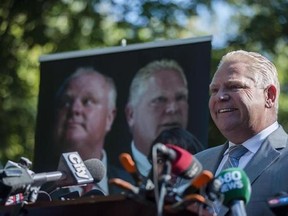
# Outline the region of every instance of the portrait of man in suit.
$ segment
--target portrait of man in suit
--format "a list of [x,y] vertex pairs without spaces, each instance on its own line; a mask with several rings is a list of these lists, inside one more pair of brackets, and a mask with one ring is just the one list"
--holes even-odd
[[167,59],[162,59],[150,62],[136,73],[131,83],[128,102],[126,108],[126,117],[132,136],[131,149],[134,160],[139,171],[143,176],[147,176],[151,168],[151,165],[147,159],[152,143],[162,131],[172,128],[186,128],[188,121],[188,86],[186,77],[184,72],[180,65],[175,60]]
[[[95,185],[91,185],[90,190],[94,188],[102,191],[106,195],[113,193],[108,184],[108,178],[117,177],[127,180],[128,175],[125,171],[110,165],[104,148],[106,135],[110,130],[116,115],[116,100],[117,94],[115,85],[113,79],[108,76],[103,74],[91,67],[80,67],[64,81],[56,95],[56,104],[55,119],[53,135],[56,148],[61,152],[71,152],[75,151],[79,153],[83,161],[94,158],[101,160],[107,170],[107,174],[100,182]],[[81,189],[80,194],[88,191],[87,187],[83,188],[77,187],[77,189]]]

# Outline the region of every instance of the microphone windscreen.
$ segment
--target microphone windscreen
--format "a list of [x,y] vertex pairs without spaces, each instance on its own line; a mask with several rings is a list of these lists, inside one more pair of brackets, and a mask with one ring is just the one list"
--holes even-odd
[[213,178],[214,177],[212,172],[208,170],[203,170],[201,173],[192,180],[191,185],[198,189],[200,189],[202,187],[206,186]]
[[184,178],[188,179],[192,179],[199,174],[202,170],[202,166],[200,162],[190,153],[184,149],[178,146],[171,144],[166,144],[167,147],[175,151],[177,155],[176,159],[173,161],[172,162],[172,171],[174,174],[179,175]]
[[106,169],[104,165],[99,159],[93,158],[91,159],[85,160],[84,163],[86,166],[88,170],[93,178],[95,183],[99,182],[103,179],[106,174]]
[[202,188],[206,187],[208,183],[212,181],[213,179],[213,173],[211,171],[207,170],[203,170],[201,173],[192,180],[190,186],[187,187],[183,193],[184,196],[190,194],[196,193]]
[[111,178],[113,179],[109,179],[109,183],[112,184],[113,184],[121,188],[126,190],[131,191],[135,194],[138,194],[139,192],[139,188],[126,181],[119,178]]
[[136,173],[137,171],[135,164],[135,163],[132,158],[130,154],[126,153],[122,153],[121,155],[120,153],[119,159],[122,165],[125,169],[127,172],[132,173]]
[[251,192],[251,188],[250,181],[248,177],[242,169],[235,167],[233,168],[229,168],[222,171],[220,173],[217,177],[221,182],[221,193],[224,194],[224,199],[223,203],[224,205],[229,207],[233,201],[242,200],[243,200],[245,204],[250,201]]

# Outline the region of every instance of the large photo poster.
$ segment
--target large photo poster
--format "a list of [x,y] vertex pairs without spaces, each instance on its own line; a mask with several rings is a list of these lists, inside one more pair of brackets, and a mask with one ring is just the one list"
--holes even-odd
[[[119,155],[123,152],[131,152],[131,143],[133,139],[133,133],[141,132],[142,136],[152,136],[159,132],[156,127],[157,121],[165,105],[165,112],[178,113],[168,121],[163,123],[160,127],[183,126],[199,139],[205,149],[208,145],[208,124],[209,120],[208,105],[210,73],[211,45],[211,36],[184,39],[163,41],[106,48],[53,54],[40,57],[40,82],[35,144],[34,171],[51,171],[56,170],[61,152],[69,149],[65,149],[66,142],[63,137],[57,140],[56,135],[62,133],[67,124],[66,119],[70,112],[89,112],[90,107],[95,107],[99,112],[85,115],[86,121],[98,121],[99,128],[95,126],[92,135],[95,139],[104,140],[103,147],[111,164],[119,167]],[[159,81],[155,82],[153,87],[141,86],[141,79],[145,79],[146,73],[158,67],[167,67],[181,72],[163,74],[158,77]],[[71,131],[76,128],[75,123],[79,123],[74,117],[75,122],[69,122],[70,134],[76,135]],[[145,99],[155,97],[149,108],[145,107]],[[88,155],[94,151],[89,146],[89,141],[87,141],[85,150]],[[155,121],[155,127],[149,126],[149,121]],[[146,97],[141,92],[141,88],[146,88]],[[92,87],[96,95],[88,95]],[[143,74],[136,79],[136,74],[142,70]],[[150,109],[154,109],[155,116],[149,114]],[[142,103],[143,107],[138,109],[134,107]],[[146,153],[148,147],[139,148]],[[97,72],[93,76],[90,72]],[[162,93],[168,96],[162,97]],[[182,76],[186,77],[183,82]]]

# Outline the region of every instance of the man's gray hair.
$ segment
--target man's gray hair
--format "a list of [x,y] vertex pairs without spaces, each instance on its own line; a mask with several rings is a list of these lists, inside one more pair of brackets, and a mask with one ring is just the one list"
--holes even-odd
[[71,80],[77,77],[88,74],[97,74],[103,77],[105,80],[109,88],[108,98],[109,102],[109,107],[110,109],[114,109],[116,106],[117,93],[116,86],[113,79],[110,77],[104,74],[103,74],[91,67],[81,67],[77,69],[76,70],[76,71],[66,79],[60,90],[58,91],[57,96],[56,98],[60,98],[59,97],[63,92],[67,86],[67,85],[70,81]]
[[218,68],[224,63],[228,61],[239,60],[243,60],[250,64],[249,65],[248,70],[252,73],[254,74],[255,84],[256,82],[257,87],[261,88],[265,88],[272,84],[276,87],[277,93],[275,103],[276,112],[278,109],[278,103],[280,91],[280,84],[278,78],[278,73],[276,68],[274,64],[269,60],[265,57],[258,53],[254,52],[249,52],[242,50],[236,50],[238,51],[233,51],[228,53],[224,56],[222,58],[218,66]]
[[184,72],[180,65],[174,60],[163,59],[161,60],[157,60],[149,63],[138,71],[131,82],[130,89],[128,102],[133,106],[137,104],[140,99],[141,95],[144,93],[147,88],[147,82],[149,78],[153,76],[156,72],[166,70],[178,72],[179,74],[182,78],[184,82],[185,86],[187,86],[187,80]]

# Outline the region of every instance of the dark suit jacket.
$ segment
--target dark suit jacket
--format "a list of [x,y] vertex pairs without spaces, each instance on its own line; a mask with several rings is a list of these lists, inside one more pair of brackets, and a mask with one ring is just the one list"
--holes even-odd
[[[252,189],[251,198],[246,207],[247,215],[250,216],[265,216],[274,215],[267,204],[267,199],[282,191],[288,192],[288,136],[281,126],[277,130],[270,134],[262,144],[258,151],[244,169],[250,180]],[[195,155],[202,164],[204,169],[209,170],[215,174],[224,152],[228,147],[228,142],[223,145],[211,148],[201,152]],[[225,211],[221,212],[217,215],[225,215],[229,209]]]
[[[112,165],[108,165],[107,173],[108,179],[108,180],[112,178],[119,178],[128,182],[134,185],[136,184],[133,178],[128,172],[123,169]],[[110,184],[110,185],[108,184],[109,189],[109,193],[110,195],[115,194],[119,194],[123,192],[124,190],[121,188],[115,185]]]

